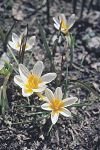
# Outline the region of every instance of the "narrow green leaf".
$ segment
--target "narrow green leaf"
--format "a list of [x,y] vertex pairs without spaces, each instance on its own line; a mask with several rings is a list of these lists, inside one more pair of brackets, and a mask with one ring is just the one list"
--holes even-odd
[[91,87],[92,85],[92,84],[84,82],[77,80],[71,80],[71,82],[74,82],[78,84],[75,86],[80,87],[82,87],[93,93],[95,96],[100,97],[99,93],[96,91]]
[[0,34],[2,42],[4,42],[5,38],[5,35],[3,31],[5,30],[0,26]]
[[70,64],[72,67],[73,61],[74,51],[75,41],[75,37],[71,34],[70,33],[66,36],[65,37],[65,38],[67,42],[68,46],[70,50]]
[[9,52],[10,52],[17,65],[18,67],[19,64],[17,59],[15,55],[9,45],[8,46]]
[[89,106],[92,104],[90,103],[91,104],[87,103],[81,103],[77,104],[74,104],[70,106],[68,106],[69,108],[74,107],[78,107]]
[[52,60],[52,57],[50,49],[47,42],[45,32],[40,22],[38,20],[38,25],[41,36],[41,38],[43,42],[44,46],[44,49],[48,58],[51,60]]
[[0,88],[0,106],[2,106],[2,85]]
[[54,125],[52,124],[51,124],[47,133],[47,137],[48,136],[52,129]]
[[49,113],[44,111],[42,112],[31,113],[25,114],[26,116],[37,115],[41,115],[45,114],[44,115]]
[[67,65],[65,77],[67,78],[64,80],[64,92],[63,99],[66,98],[66,94],[68,86],[68,65]]
[[6,92],[7,88],[7,84],[10,76],[10,72],[5,78],[4,82],[1,88],[0,89],[0,101],[1,111],[3,115],[5,112],[6,109],[7,111],[8,107],[8,101]]
[[5,52],[7,51],[7,47],[9,36],[13,29],[15,25],[15,22],[14,22],[10,29],[6,34],[5,39],[3,43],[3,48]]
[[17,105],[14,107],[20,107],[18,108],[23,107],[24,107],[27,108],[25,107],[32,108],[30,107],[38,108],[42,108],[40,106],[30,105]]

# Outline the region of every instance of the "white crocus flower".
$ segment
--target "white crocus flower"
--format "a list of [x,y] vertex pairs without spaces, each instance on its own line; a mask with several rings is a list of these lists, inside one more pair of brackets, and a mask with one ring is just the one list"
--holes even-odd
[[66,108],[64,107],[67,107],[75,103],[78,99],[77,97],[70,97],[62,100],[62,91],[60,87],[57,87],[54,94],[53,93],[50,89],[46,89],[45,92],[45,96],[49,99],[45,101],[47,101],[47,102],[43,104],[42,103],[42,107],[41,105],[42,109],[46,110],[51,111],[51,120],[54,125],[57,121],[59,116],[59,114],[61,114],[66,117],[71,117],[71,112]]
[[[21,43],[22,45],[22,40],[24,33],[24,31],[19,37],[17,34],[13,33],[12,36],[12,41],[9,41],[8,43],[12,49],[19,51],[20,51]],[[27,38],[25,49],[25,51],[29,50],[33,49],[32,48],[35,44],[35,36],[31,36],[28,40]]]
[[10,61],[10,59],[8,57],[6,53],[3,53],[0,59],[0,70],[4,67],[5,63],[9,63]]
[[59,30],[66,35],[71,27],[72,27],[75,22],[75,14],[72,14],[67,20],[64,14],[61,14],[57,17],[55,17],[53,18],[54,22],[54,27],[58,30]]
[[41,61],[39,61],[34,65],[33,70],[29,71],[23,64],[19,64],[19,71],[20,75],[16,75],[14,78],[14,82],[22,88],[22,95],[25,97],[27,97],[33,94],[33,92],[39,93],[40,92],[44,91],[46,87],[46,84],[49,83],[56,78],[56,73],[48,73],[42,76],[41,75],[43,71],[44,67],[43,62]]

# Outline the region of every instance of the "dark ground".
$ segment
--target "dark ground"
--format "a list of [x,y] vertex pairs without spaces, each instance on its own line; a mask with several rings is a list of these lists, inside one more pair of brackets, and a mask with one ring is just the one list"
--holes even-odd
[[[94,94],[83,88],[77,88],[73,89],[71,88],[74,83],[72,84],[69,83],[68,94],[73,94],[79,97],[81,102],[85,102],[88,100],[93,101],[92,105],[87,107],[77,108],[77,113],[72,119],[68,119],[60,117],[58,122],[53,128],[49,136],[46,135],[50,126],[50,120],[43,118],[42,120],[39,115],[30,116],[28,115],[36,110],[28,108],[16,107],[16,105],[23,105],[27,104],[27,100],[20,95],[21,91],[18,87],[14,85],[12,80],[9,84],[7,92],[9,104],[9,110],[5,116],[0,115],[0,150],[100,150],[100,104],[99,99]],[[49,27],[47,26],[46,13],[46,7],[39,8],[46,2],[34,0],[34,4],[31,0],[17,0],[13,3],[9,0],[9,4],[5,1],[0,0],[0,23],[5,29],[6,32],[13,24],[14,19],[20,20],[15,26],[14,30],[17,34],[17,31],[23,30],[28,22],[29,28],[29,35],[37,35],[37,40],[36,44],[34,48],[34,55],[31,60],[30,65],[37,60],[42,60],[45,62],[46,70],[48,70],[48,60],[44,60],[44,53],[41,41],[38,32],[39,32],[37,27],[36,18],[40,19],[45,29],[47,34],[47,38],[49,39],[51,35],[55,33],[53,25],[52,17],[59,12],[64,12],[68,17],[72,11],[72,7],[70,3],[66,3],[65,1],[57,0],[53,3],[50,9],[51,12],[50,17],[50,22]],[[93,10],[87,15],[85,10],[83,14],[83,19],[78,20],[74,26],[73,30],[73,34],[75,34],[76,40],[76,44],[74,54],[74,61],[76,65],[81,63],[83,59],[83,63],[81,69],[69,68],[69,78],[72,79],[72,78],[86,82],[92,83],[94,89],[100,94],[100,11]],[[63,42],[57,49],[55,60],[56,70],[59,75],[60,69],[61,55],[65,48],[64,58],[66,53],[66,47],[63,46]],[[31,97],[31,104],[37,104],[37,96],[34,101],[32,96]],[[80,9],[80,4],[78,4],[77,13],[79,17]],[[66,63],[66,59],[63,68],[63,73],[65,73]],[[0,43],[1,48],[2,50],[2,43]],[[52,46],[52,43],[49,45]]]

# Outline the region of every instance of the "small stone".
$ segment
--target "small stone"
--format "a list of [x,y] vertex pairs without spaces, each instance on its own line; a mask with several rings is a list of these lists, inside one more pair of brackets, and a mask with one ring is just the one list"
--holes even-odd
[[99,55],[100,55],[100,37],[97,36],[92,38],[88,41],[87,45],[89,49],[89,50],[93,52],[94,50],[94,54],[95,53]]
[[42,135],[41,134],[39,138],[43,140],[44,140],[44,136]]

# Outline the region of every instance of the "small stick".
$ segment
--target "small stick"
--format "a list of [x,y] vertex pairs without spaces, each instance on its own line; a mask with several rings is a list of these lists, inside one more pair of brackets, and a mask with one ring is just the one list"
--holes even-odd
[[78,0],[72,0],[73,9],[73,13],[76,13],[77,1]]
[[89,4],[87,13],[89,13],[92,5],[93,4],[93,0],[91,0]]
[[46,5],[47,3],[47,23],[49,26],[50,18],[50,1],[48,0],[47,1]]
[[80,19],[83,15],[83,13],[86,2],[86,0],[82,0],[82,4],[81,8]]
[[16,22],[15,21],[6,35],[3,45],[3,49],[5,53],[7,50],[7,45],[9,36],[12,31],[14,27]]

